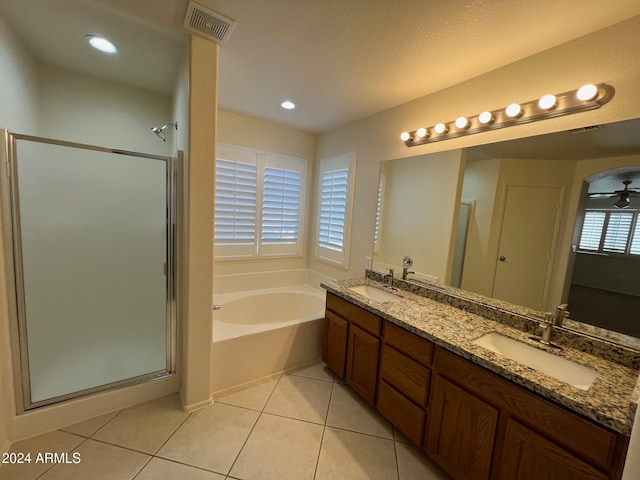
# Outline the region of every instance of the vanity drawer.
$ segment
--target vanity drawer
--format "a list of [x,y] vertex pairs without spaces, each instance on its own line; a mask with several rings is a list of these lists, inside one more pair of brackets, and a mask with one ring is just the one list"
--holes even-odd
[[369,333],[379,337],[381,333],[381,318],[368,312],[357,306],[330,293],[326,294],[326,308],[352,323],[358,326]]
[[418,445],[422,445],[423,432],[425,423],[425,411],[416,405],[383,380],[378,381],[378,391],[376,407],[380,413],[384,416],[406,436]]
[[425,406],[427,397],[430,374],[430,370],[385,343],[382,347],[380,366],[380,378],[385,381],[413,401],[419,405]]
[[385,343],[394,347],[401,351],[421,364],[425,366],[430,366],[432,361],[433,343],[418,336],[396,325],[387,321],[385,324],[384,339]]

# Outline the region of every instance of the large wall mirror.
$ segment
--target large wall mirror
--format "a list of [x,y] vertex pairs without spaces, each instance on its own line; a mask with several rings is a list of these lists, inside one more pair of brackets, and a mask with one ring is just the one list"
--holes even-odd
[[[553,312],[561,303],[567,303],[571,320],[566,325],[634,345],[626,336],[640,338],[640,152],[640,123],[638,119],[531,137],[448,152],[466,166],[457,178],[441,178],[432,165],[440,165],[443,153],[382,161],[372,268],[385,274],[389,267],[402,271],[403,256],[413,257],[408,280],[434,282],[529,308],[535,313]],[[450,208],[450,198],[455,198],[455,209]],[[448,222],[441,221],[444,211]]]

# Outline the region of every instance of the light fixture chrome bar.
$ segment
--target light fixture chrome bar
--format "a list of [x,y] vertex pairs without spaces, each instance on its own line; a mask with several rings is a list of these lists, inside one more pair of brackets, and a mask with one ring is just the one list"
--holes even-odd
[[[520,104],[512,104],[505,108],[483,113],[466,118],[468,122],[463,122],[461,117],[456,120],[438,124],[428,128],[423,127],[411,132],[404,132],[401,137],[407,147],[411,147],[483,132],[581,112],[599,108],[613,98],[615,91],[613,86],[603,83],[595,85],[595,96],[584,100],[578,97],[578,92],[582,89],[565,92],[554,96],[546,95],[539,99]],[[550,98],[555,96],[555,102]]]

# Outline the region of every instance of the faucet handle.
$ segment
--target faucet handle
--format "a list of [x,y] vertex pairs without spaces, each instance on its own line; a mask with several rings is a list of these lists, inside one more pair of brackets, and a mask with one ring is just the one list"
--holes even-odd
[[393,276],[394,274],[394,269],[392,268],[390,268],[388,269],[389,275]]

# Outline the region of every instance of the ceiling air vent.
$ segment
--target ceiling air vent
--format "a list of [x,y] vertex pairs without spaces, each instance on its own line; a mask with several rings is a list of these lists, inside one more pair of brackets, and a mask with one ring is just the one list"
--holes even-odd
[[573,134],[577,134],[584,133],[595,130],[601,129],[603,127],[600,125],[591,125],[593,126],[579,127],[581,128],[570,129],[569,128],[568,133]]
[[236,24],[235,21],[216,12],[205,8],[190,1],[185,16],[183,27],[188,30],[221,44],[225,44],[234,28]]

